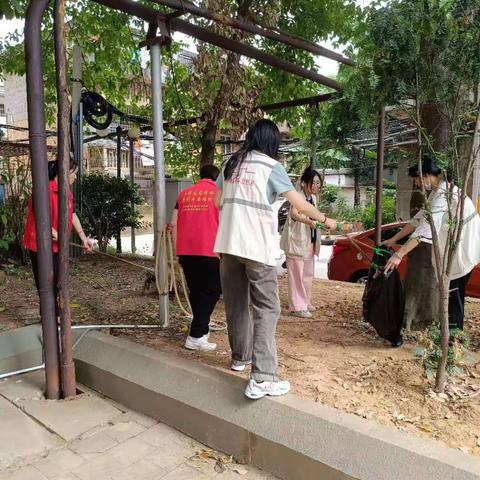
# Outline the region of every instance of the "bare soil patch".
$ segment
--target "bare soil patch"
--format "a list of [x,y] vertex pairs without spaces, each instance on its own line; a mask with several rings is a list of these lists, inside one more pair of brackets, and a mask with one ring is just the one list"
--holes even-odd
[[[310,398],[317,402],[421,436],[437,439],[451,446],[475,455],[480,454],[480,301],[468,298],[466,306],[466,327],[471,339],[472,356],[465,369],[465,374],[451,379],[447,396],[443,399],[431,395],[433,382],[426,378],[421,359],[415,356],[419,346],[416,335],[410,335],[402,348],[394,349],[377,337],[372,329],[362,320],[361,305],[362,286],[324,281],[315,281],[312,300],[317,309],[314,319],[305,321],[288,315],[286,277],[281,277],[279,282],[283,313],[278,326],[277,336],[280,368],[279,374],[292,382],[294,393]],[[72,317],[75,324],[118,324],[122,323],[151,324],[159,322],[156,294],[142,295],[144,271],[111,260],[90,256],[74,262],[71,268]],[[110,330],[113,334],[230,372],[230,353],[226,331],[212,332],[211,339],[219,344],[216,352],[204,355],[186,351],[183,346],[188,321],[182,317],[178,308],[173,304],[171,325],[165,330]],[[6,275],[0,285],[0,331],[38,322],[38,299],[29,268],[20,268]],[[224,321],[223,304],[220,302],[213,317]],[[153,264],[147,260],[135,261],[149,265]],[[239,375],[247,378],[248,372]]]

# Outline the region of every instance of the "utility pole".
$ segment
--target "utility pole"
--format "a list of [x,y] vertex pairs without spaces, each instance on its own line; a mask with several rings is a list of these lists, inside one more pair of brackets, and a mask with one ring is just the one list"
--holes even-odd
[[33,194],[33,204],[36,222],[37,255],[38,263],[40,308],[42,324],[43,347],[45,359],[46,393],[47,399],[60,399],[59,347],[53,279],[52,237],[49,196],[49,181],[46,167],[47,163],[45,108],[41,27],[42,18],[48,6],[48,0],[36,0],[30,2],[27,9],[25,25],[25,42],[26,76],[29,132],[31,159]]
[[[121,177],[121,142],[122,128],[120,124],[119,124],[116,131],[117,135],[117,171],[117,178],[120,179]],[[121,235],[121,231],[118,229],[116,239],[116,249],[117,253],[122,253]]]
[[[72,121],[73,153],[75,162],[78,166],[78,172],[77,179],[73,187],[73,193],[75,200],[75,210],[80,216],[82,212],[82,186],[84,171],[83,144],[83,110],[81,101],[82,81],[82,54],[80,45],[74,45],[72,51],[72,103],[71,107],[72,117]],[[69,251],[73,257],[78,257],[82,254],[81,249],[72,246]]]
[[[168,34],[168,30],[164,24],[158,24],[163,35],[153,38],[149,38],[140,45],[150,48],[152,88],[153,118],[154,166],[154,197],[155,251],[159,261],[160,269],[155,273],[160,276],[160,284],[166,276],[165,268],[168,268],[166,254],[166,248],[162,248],[160,239],[164,233],[164,229],[167,221],[166,214],[166,190],[165,177],[163,125],[162,70],[162,61],[161,46],[170,42],[171,40]],[[159,316],[160,324],[166,327],[169,323],[169,286],[164,284],[164,291],[159,292]]]
[[69,227],[68,217],[70,198],[69,176],[70,172],[70,107],[68,95],[65,26],[65,0],[56,0],[54,12],[54,33],[57,93],[58,115],[57,159],[58,163],[58,188],[59,192],[58,205],[59,214],[58,218],[59,254],[58,281],[61,353],[60,351],[63,398],[75,398],[76,391],[75,369],[73,359],[72,337],[70,303],[69,282]]
[[384,150],[385,128],[385,108],[381,107],[379,115],[378,132],[377,159],[376,177],[376,193],[375,238],[375,244],[380,246],[381,240],[382,214],[383,181],[384,163]]
[[[134,145],[134,139],[129,137],[129,151],[130,183],[133,188],[135,184],[135,168]],[[135,255],[136,249],[135,240],[135,228],[131,226],[131,253]],[[135,204],[132,200],[131,207],[132,215],[135,211]]]

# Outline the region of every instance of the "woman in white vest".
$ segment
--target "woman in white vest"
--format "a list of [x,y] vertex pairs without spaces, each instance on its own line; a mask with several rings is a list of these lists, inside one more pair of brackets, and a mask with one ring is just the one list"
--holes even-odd
[[[464,329],[464,312],[465,290],[472,271],[476,265],[480,263],[480,243],[478,239],[480,232],[480,218],[471,199],[466,196],[464,202],[463,226],[460,240],[452,263],[449,300],[449,324],[451,329]],[[422,159],[422,173],[426,190],[431,192],[428,201],[429,208],[440,243],[440,251],[442,255],[445,250],[449,226],[448,202],[452,202],[452,211],[455,213],[459,199],[459,188],[454,186],[450,200],[450,185],[442,179],[443,171],[438,167],[434,155],[425,154]],[[426,217],[425,208],[419,211],[401,231],[383,244],[389,246],[396,244],[401,239],[410,235],[410,239],[391,257],[385,268],[385,274],[397,267],[405,256],[422,242],[432,244],[432,232],[430,224]],[[422,183],[418,165],[409,169],[409,175],[413,178],[417,188],[422,188]],[[435,267],[435,259],[431,260]]]
[[[311,303],[311,292],[314,275],[314,258],[319,255],[320,245],[316,222],[309,217],[300,213],[296,208],[291,207],[287,221],[283,230],[280,245],[286,256],[288,278],[289,304],[292,315],[303,318],[311,318],[315,308]],[[309,166],[305,169],[300,178],[299,184],[300,192],[306,201],[316,207],[316,196],[321,186],[321,178],[319,173]]]
[[333,228],[336,223],[320,212],[295,190],[284,168],[276,159],[280,143],[280,133],[276,125],[268,119],[258,120],[249,130],[244,143],[227,161],[217,181],[219,189],[218,203],[221,208],[219,226],[214,251],[221,255],[220,273],[228,327],[229,340],[232,352],[232,370],[243,371],[248,364],[252,363],[252,374],[245,391],[247,397],[257,399],[267,395],[276,396],[286,394],[290,389],[290,383],[277,378],[277,352],[275,338],[276,325],[280,314],[275,254],[278,240],[276,213],[271,205],[281,193],[294,208],[311,218],[325,224],[327,228]]

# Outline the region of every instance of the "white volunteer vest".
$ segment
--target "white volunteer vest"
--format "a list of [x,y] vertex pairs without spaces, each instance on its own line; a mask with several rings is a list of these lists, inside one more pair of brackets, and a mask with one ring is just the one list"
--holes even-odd
[[215,253],[234,255],[272,266],[276,266],[276,258],[278,238],[277,225],[277,216],[267,197],[267,183],[273,168],[278,162],[268,156],[256,151],[252,151],[247,156],[242,164],[235,171],[230,179],[224,181],[220,208],[219,227],[214,248]]

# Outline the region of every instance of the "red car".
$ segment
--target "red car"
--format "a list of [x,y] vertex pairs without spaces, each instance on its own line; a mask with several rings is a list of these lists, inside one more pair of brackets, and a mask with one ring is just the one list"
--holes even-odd
[[[351,234],[347,236],[337,238],[334,243],[332,253],[328,265],[328,279],[333,280],[358,283],[364,283],[367,278],[370,265],[369,257],[371,258],[373,254],[372,249],[363,245],[374,246],[374,229],[363,232]],[[480,266],[477,266],[473,271],[466,289],[466,295],[472,297],[480,298]],[[383,226],[381,235],[382,241],[392,238],[398,231],[402,229],[405,223],[396,223]],[[399,266],[399,272],[402,279],[404,278],[406,271],[408,257],[406,257]],[[400,241],[400,245],[407,241],[408,236]],[[356,248],[353,242],[358,242]],[[396,246],[395,249],[400,248]]]

